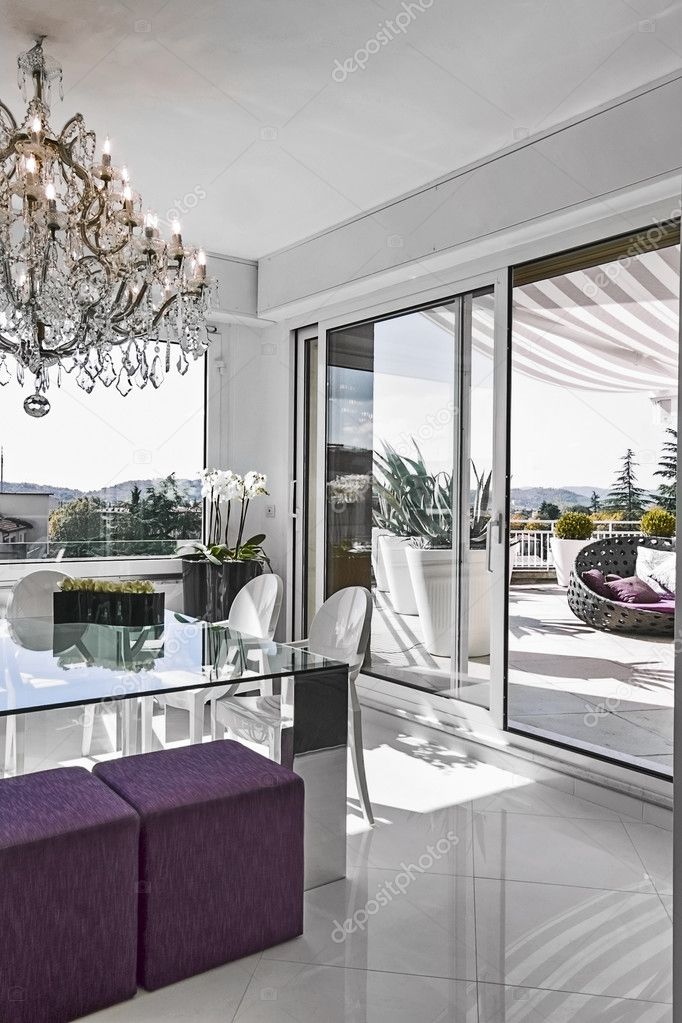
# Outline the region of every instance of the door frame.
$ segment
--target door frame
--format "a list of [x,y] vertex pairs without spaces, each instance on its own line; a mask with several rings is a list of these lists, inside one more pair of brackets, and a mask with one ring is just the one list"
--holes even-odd
[[[493,471],[491,520],[499,523],[491,542],[491,565],[496,583],[492,589],[491,624],[490,691],[489,710],[454,697],[447,698],[459,715],[465,718],[479,731],[494,733],[504,728],[505,711],[508,601],[509,461],[508,423],[509,419],[510,305],[509,268],[505,267],[495,272],[450,282],[441,282],[439,286],[418,293],[376,302],[369,307],[353,309],[294,332],[296,387],[295,411],[298,424],[305,423],[306,384],[304,374],[304,345],[317,337],[317,433],[315,449],[316,569],[314,584],[314,603],[318,608],[324,600],[325,577],[327,390],[327,351],[329,334],[338,329],[371,320],[377,320],[452,301],[458,297],[491,287],[494,294]],[[307,573],[305,561],[306,533],[304,505],[304,486],[311,473],[304,463],[306,452],[299,424],[296,433],[298,440],[295,452],[293,522],[296,537],[292,620],[295,635],[299,635],[305,618],[302,613]],[[437,696],[415,685],[418,691]]]

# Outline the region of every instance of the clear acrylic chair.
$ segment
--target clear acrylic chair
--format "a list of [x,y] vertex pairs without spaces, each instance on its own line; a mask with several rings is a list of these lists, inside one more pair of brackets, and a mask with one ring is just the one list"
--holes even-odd
[[[261,639],[272,640],[277,626],[283,600],[283,583],[281,578],[273,573],[264,573],[248,582],[236,595],[231,605],[227,621],[215,625],[224,625],[242,634]],[[165,709],[169,707],[187,711],[189,715],[189,729],[190,743],[195,744],[203,741],[204,727],[204,710],[206,703],[225,695],[231,687],[226,686],[178,692],[155,697]],[[142,700],[142,750],[150,749],[153,705],[151,697]]]
[[[364,587],[348,587],[337,592],[327,599],[313,618],[307,639],[290,644],[328,658],[349,664],[349,742],[354,773],[362,807],[369,824],[375,823],[368,791],[364,761],[361,709],[356,687],[356,681],[361,669],[369,640],[372,609],[371,595]],[[232,736],[267,745],[271,759],[281,761],[281,733],[291,717],[293,708],[288,680],[282,680],[282,697],[267,695],[258,697],[226,695],[216,700],[212,706],[212,733],[214,738],[223,738],[226,732]]]

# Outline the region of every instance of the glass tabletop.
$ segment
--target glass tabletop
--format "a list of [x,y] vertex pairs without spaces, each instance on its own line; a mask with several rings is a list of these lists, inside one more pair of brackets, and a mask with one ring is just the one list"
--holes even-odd
[[211,624],[167,611],[163,626],[126,627],[94,624],[54,624],[50,618],[29,618],[0,621],[0,716],[185,690],[245,683],[262,679],[338,670],[341,664],[301,649],[244,635],[224,625]]

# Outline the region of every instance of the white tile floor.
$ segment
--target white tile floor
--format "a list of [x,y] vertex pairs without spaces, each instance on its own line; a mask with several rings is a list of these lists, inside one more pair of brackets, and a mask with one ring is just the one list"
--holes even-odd
[[133,1001],[90,1017],[93,1023],[231,1023],[546,1023],[671,1023],[671,833],[661,828],[638,822],[548,786],[459,755],[442,734],[407,731],[397,719],[369,712],[366,716],[367,768],[378,823],[372,831],[365,826],[353,791],[349,800],[348,879],[307,893],[305,935],[268,951],[153,994],[140,993]]

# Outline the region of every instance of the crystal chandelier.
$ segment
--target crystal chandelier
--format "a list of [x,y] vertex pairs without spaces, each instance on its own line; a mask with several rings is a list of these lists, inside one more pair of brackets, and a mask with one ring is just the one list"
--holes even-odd
[[77,384],[88,394],[98,385],[115,386],[123,397],[136,387],[159,387],[172,365],[184,375],[191,359],[201,357],[208,345],[206,322],[211,290],[204,253],[184,245],[178,222],[173,223],[170,241],[161,239],[155,214],[142,211],[140,196],[132,189],[126,168],[113,166],[109,139],[105,141],[99,160],[95,160],[95,134],[86,129],[82,115],[74,114],[57,134],[49,124],[51,86],[57,82],[62,99],[62,70],[42,49],[42,38],[18,59],[18,79],[25,101],[27,81],[34,87],[23,122],[19,126],[8,108],[0,101],[0,385],[6,385],[15,373],[21,386],[27,373],[35,378],[35,391],[24,400],[27,414],[38,418],[49,412],[48,387],[61,384],[62,372],[74,373]]

